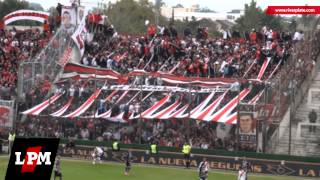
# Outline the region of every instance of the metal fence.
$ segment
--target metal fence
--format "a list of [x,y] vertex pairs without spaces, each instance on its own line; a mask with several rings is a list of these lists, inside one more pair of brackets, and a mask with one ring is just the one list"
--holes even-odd
[[[316,142],[305,139],[297,138],[297,128],[296,128],[298,121],[294,120],[297,108],[301,105],[316,74],[320,64],[318,56],[318,62],[313,56],[313,51],[318,50],[314,47],[319,47],[319,42],[313,41],[315,32],[308,32],[306,35],[306,39],[301,43],[294,44],[292,54],[289,60],[285,64],[281,71],[272,81],[272,87],[269,92],[275,97],[276,112],[277,116],[272,121],[273,124],[269,126],[270,128],[268,138],[268,153],[303,155],[314,155],[314,148],[312,145],[316,146]],[[301,128],[303,134],[308,134],[307,128]],[[308,152],[304,152],[303,148],[311,151]]]
[[71,38],[70,33],[65,32],[64,30],[60,28],[48,44],[45,49],[41,50],[39,54],[30,60],[25,62],[22,62],[19,67],[18,80],[18,96],[19,100],[23,100],[25,94],[33,88],[38,86],[41,81],[48,80],[48,82],[54,82],[58,76],[63,70],[64,67],[61,65],[59,65],[59,61],[65,57],[67,53],[67,49],[71,49],[75,46]]
[[20,99],[24,99],[25,95],[25,91],[26,92],[32,89],[35,85],[37,81],[37,78],[43,77],[43,72],[42,64],[39,62],[24,62],[20,64],[18,75],[18,89],[17,93]]

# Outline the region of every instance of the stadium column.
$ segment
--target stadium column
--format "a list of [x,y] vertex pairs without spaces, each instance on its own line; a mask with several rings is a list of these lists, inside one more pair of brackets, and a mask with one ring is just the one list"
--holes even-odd
[[241,86],[239,83],[239,86],[237,90],[238,90],[237,103],[237,117],[236,132],[236,141],[237,143],[236,150],[239,151],[240,143],[239,135],[240,131],[239,127],[240,111],[240,92]]
[[295,92],[295,84],[294,86],[295,80],[296,63],[296,59],[297,59],[295,54],[292,55],[294,56],[291,56],[293,64],[293,76],[294,77],[290,78],[291,90],[289,88],[290,95],[289,93],[290,103],[289,109],[290,107],[289,126],[289,141],[288,154],[291,155],[291,151],[292,137],[292,119],[294,118],[295,104],[295,96],[294,98]]
[[[93,122],[94,126],[94,134],[93,136],[95,136],[92,138],[96,139],[96,128],[95,123],[96,115],[95,117],[96,113],[97,108],[98,110],[97,106],[97,102],[98,98],[96,98],[94,102],[93,109],[94,109],[93,113],[94,111],[94,116],[93,120],[94,124]],[[95,68],[94,83],[95,83],[94,92],[96,92],[97,88],[97,79],[96,74],[97,76],[97,71]]]
[[[187,125],[187,138],[189,141],[190,137],[190,120],[191,122],[190,115],[190,111],[188,112]],[[189,99],[188,100],[190,105],[192,102],[192,97],[191,88],[191,84],[189,84]]]
[[[47,118],[50,123],[51,118],[50,120],[51,105],[51,99],[50,90],[49,90],[48,94],[49,100],[48,98],[49,102],[48,111],[47,110],[48,114],[47,112]],[[51,87],[51,89],[52,89],[52,88]]]
[[139,134],[138,132],[139,138],[139,142],[141,145],[142,141],[141,143],[142,131],[142,124],[143,126],[142,121],[141,115],[142,111],[142,103],[143,95],[142,86],[142,82],[140,85],[140,92],[141,90],[140,97],[140,102],[139,100],[140,104],[140,107],[138,111],[139,111],[140,117],[138,120]]
[[[263,119],[261,123],[262,137],[262,151],[264,154],[266,150],[267,138],[266,130],[267,120],[267,114],[265,113],[263,113]],[[268,91],[269,83],[267,80],[264,84],[264,108],[266,108],[268,100]],[[256,128],[259,129],[261,128]],[[258,142],[257,143],[258,145]]]

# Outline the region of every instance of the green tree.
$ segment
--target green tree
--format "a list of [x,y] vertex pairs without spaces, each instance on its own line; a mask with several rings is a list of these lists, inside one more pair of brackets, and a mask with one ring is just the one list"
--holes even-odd
[[216,22],[215,22],[210,19],[205,19],[197,20],[194,18],[193,17],[191,21],[182,20],[184,21],[179,20],[175,20],[175,25],[174,23],[176,30],[177,28],[178,33],[182,34],[185,29],[188,28],[190,29],[194,36],[197,32],[198,27],[208,27],[208,30],[209,36],[220,36],[220,35],[217,30],[217,26]]
[[263,13],[261,17],[261,21],[260,25],[262,26],[266,26],[272,29],[279,30],[283,29],[282,28],[282,21],[280,16],[277,16],[269,15],[265,13]]
[[[141,0],[137,2],[133,0],[121,0],[114,4],[110,4],[105,12],[112,23],[115,27],[117,31],[125,33],[133,33],[138,34],[146,32],[145,21],[145,20],[149,20],[151,24],[155,24],[155,12],[153,11],[154,7],[154,5],[147,0]],[[160,14],[159,19],[159,24],[162,25],[167,24],[167,23],[166,19],[162,16]]]
[[297,27],[297,21],[294,19],[292,19],[288,27],[288,30],[294,32],[296,31]]
[[40,11],[44,11],[44,8],[40,5],[42,4],[36,3],[31,2],[31,3],[28,4],[28,9],[33,10]]
[[245,8],[244,15],[240,17],[240,18],[236,20],[236,24],[235,28],[241,31],[245,31],[253,28],[257,29],[260,28],[260,20],[262,15],[262,11],[261,8],[259,8],[254,0],[252,0],[250,4],[251,5],[245,4]]
[[[19,0],[3,0],[5,1],[0,1],[0,18],[2,18],[6,15],[14,11],[22,9],[27,9],[39,11],[44,11],[43,7],[38,3],[28,3],[27,1]],[[36,21],[24,20],[20,20],[10,24],[10,25],[14,25],[33,26],[38,26],[42,24],[42,23]]]
[[178,3],[175,7],[174,5],[173,8],[184,8],[184,6],[183,5],[179,3],[179,5]]
[[217,23],[213,21],[210,19],[202,19],[197,22],[199,22],[199,26],[202,27],[208,27],[208,32],[209,36],[217,36],[219,34],[217,30]]
[[28,2],[24,1],[16,0],[2,0],[4,1],[0,1],[0,17],[1,19],[6,15],[12,12],[20,9],[24,9],[28,8]]
[[310,30],[312,27],[314,20],[315,22],[316,16],[312,15],[305,15],[305,14],[301,16],[300,20],[300,24],[304,25],[303,26],[303,29],[306,30]]
[[236,29],[243,32],[243,31],[247,31],[253,29],[253,28],[257,30],[261,29],[263,26],[267,26],[273,29],[278,29],[278,30],[282,29],[282,21],[280,16],[267,15],[260,7],[257,7],[257,5],[256,1],[252,0],[249,4],[245,4],[245,10],[244,15],[237,19],[236,22],[235,29]]

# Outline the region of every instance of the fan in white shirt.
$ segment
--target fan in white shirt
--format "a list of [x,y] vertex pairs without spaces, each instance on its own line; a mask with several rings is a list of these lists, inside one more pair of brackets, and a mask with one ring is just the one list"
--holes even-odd
[[75,90],[74,86],[72,85],[69,89],[69,96],[72,97],[74,96]]

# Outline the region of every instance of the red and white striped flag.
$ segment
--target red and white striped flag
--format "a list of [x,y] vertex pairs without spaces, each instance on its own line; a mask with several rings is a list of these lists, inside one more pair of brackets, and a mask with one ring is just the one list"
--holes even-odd
[[83,18],[82,19],[79,25],[78,26],[78,27],[71,37],[79,49],[80,53],[80,57],[82,57],[84,53],[85,49],[84,41],[83,36],[83,34],[87,32],[85,25],[85,19],[88,13],[88,11],[89,10],[85,9]]

